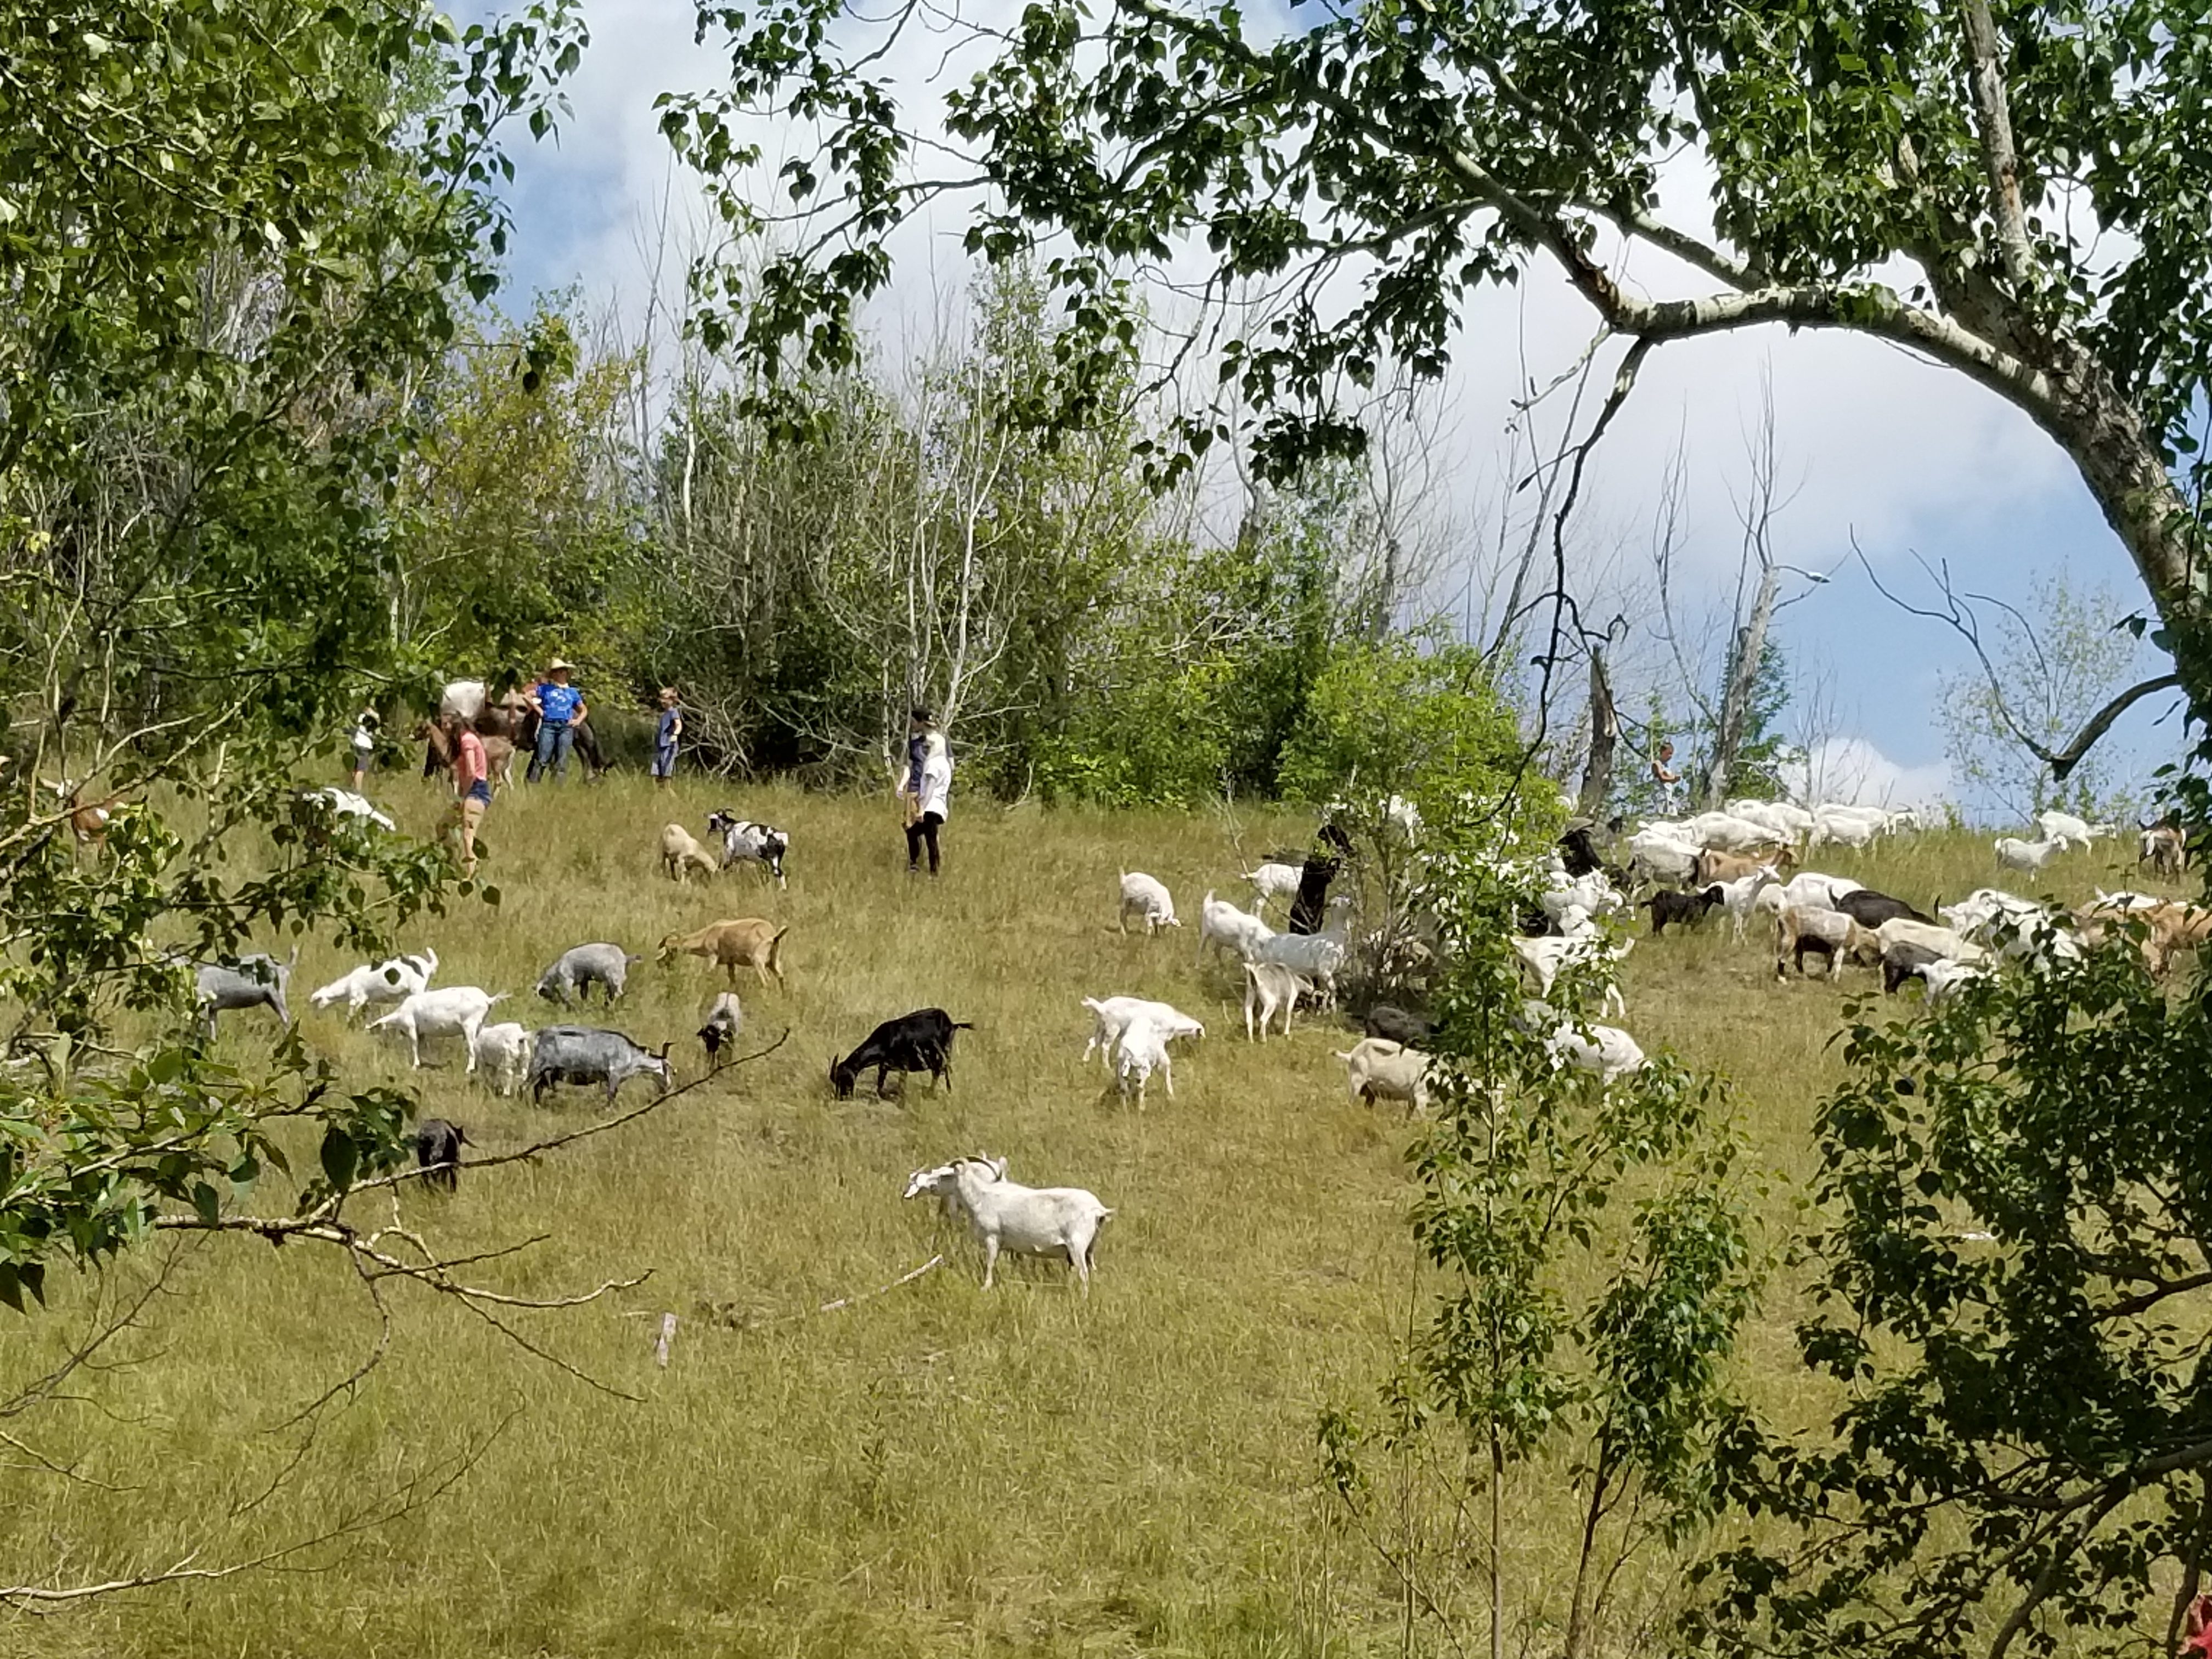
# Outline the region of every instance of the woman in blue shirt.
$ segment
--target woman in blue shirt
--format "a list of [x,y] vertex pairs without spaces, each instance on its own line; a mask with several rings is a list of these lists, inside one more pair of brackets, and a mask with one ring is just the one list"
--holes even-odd
[[550,767],[563,782],[574,741],[574,727],[587,716],[588,709],[583,692],[568,683],[573,665],[557,656],[548,664],[547,679],[538,684],[526,699],[540,718],[533,757],[527,773],[527,781],[536,782]]

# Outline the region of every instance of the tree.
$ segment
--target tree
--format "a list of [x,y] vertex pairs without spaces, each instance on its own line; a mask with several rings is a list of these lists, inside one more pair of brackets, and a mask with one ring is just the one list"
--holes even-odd
[[[1264,470],[1360,447],[1358,399],[1389,373],[1441,374],[1466,295],[1549,260],[1624,349],[1593,440],[1661,345],[1769,324],[1847,331],[1893,343],[1966,376],[2023,411],[2065,452],[2135,562],[2197,708],[2212,710],[2212,652],[2202,639],[2198,438],[2212,355],[2212,277],[2197,208],[2212,114],[2197,91],[2212,70],[2212,39],[2172,0],[1964,0],[1959,8],[1866,7],[1820,0],[1778,11],[1674,0],[1534,8],[1361,0],[1278,33],[1249,30],[1241,11],[1153,0],[1040,0],[1004,35],[973,27],[981,70],[945,94],[942,121],[966,151],[945,175],[914,167],[916,118],[901,107],[878,48],[912,17],[917,0],[860,21],[837,0],[782,0],[740,8],[708,3],[699,18],[727,37],[733,70],[726,92],[664,100],[664,126],[738,226],[790,228],[781,252],[754,272],[709,268],[710,333],[743,344],[766,371],[851,355],[854,307],[889,280],[892,232],[922,204],[968,187],[977,203],[967,243],[992,259],[1018,258],[1050,238],[1079,345],[1115,358],[1133,346],[1129,276],[1202,244],[1218,295],[1243,283],[1273,287],[1263,327],[1220,331],[1218,366],[1260,419],[1247,436]],[[744,115],[819,123],[823,149],[782,161],[774,197],[750,182],[763,155],[736,137]],[[1710,228],[1660,207],[1661,168],[1689,155],[1711,184]],[[1183,453],[1239,434],[1205,410],[1182,426]],[[1657,298],[1620,276],[1619,250],[1669,292]]]
[[[408,0],[364,0],[307,9],[274,0],[0,0],[0,693],[15,763],[0,778],[0,981],[10,1065],[0,1072],[0,1302],[20,1310],[43,1298],[50,1267],[97,1268],[161,1233],[298,1241],[343,1255],[380,1310],[390,1285],[412,1283],[483,1310],[502,1299],[429,1244],[357,1225],[348,1202],[404,1185],[412,1101],[385,1090],[351,1091],[290,1037],[262,1069],[222,1064],[189,1025],[192,965],[238,952],[253,933],[327,930],[365,950],[453,890],[440,852],[335,813],[293,777],[301,752],[328,751],[362,700],[419,682],[425,665],[397,648],[386,620],[393,494],[418,434],[416,398],[454,337],[459,311],[495,285],[506,133],[549,131],[583,32],[563,0],[465,30]],[[72,845],[66,795],[124,795],[96,860]],[[114,1585],[0,1587],[0,1601],[60,1602]],[[94,1372],[111,1325],[62,1369],[79,1382]],[[303,1131],[319,1167],[294,1178],[284,1157]],[[216,1577],[233,1567],[199,1566],[154,1577]],[[0,1415],[54,1396],[58,1377]]]
[[[1975,667],[1943,676],[1938,708],[1954,776],[1961,786],[2000,804],[2024,822],[2045,807],[2073,805],[2098,817],[2109,811],[2117,781],[2109,764],[2086,752],[2062,769],[2052,757],[2140,680],[2141,643],[2125,626],[2118,597],[2106,588],[2079,593],[2061,573],[2034,583],[2025,610],[1979,596],[1944,593],[1944,613],[1973,647]],[[1984,640],[1976,603],[1996,609],[1995,638]]]
[[[1325,1472],[1355,1522],[1407,1586],[1407,1649],[1417,1612],[1462,1649],[1457,1625],[1486,1614],[1492,1659],[1543,1640],[1571,1659],[1612,1650],[1657,1612],[1622,1574],[1637,1556],[1680,1549],[1696,1537],[1723,1495],[1711,1456],[1739,1418],[1728,1374],[1750,1299],[1754,1263],[1733,1134],[1713,1118],[1715,1085],[1666,1058],[1604,1085],[1561,1062],[1558,1047],[1584,1029],[1609,975],[1600,969],[1569,969],[1551,1006],[1522,1002],[1510,940],[1516,916],[1534,897],[1532,866],[1510,856],[1510,832],[1534,830],[1494,795],[1462,795],[1454,816],[1430,822],[1425,897],[1437,907],[1448,969],[1437,1049],[1449,1057],[1437,1121],[1418,1137],[1411,1158],[1422,1182],[1414,1233],[1441,1285],[1373,1416],[1333,1409],[1322,1420]],[[1375,1488],[1391,1474],[1436,1484],[1474,1535],[1463,1551],[1435,1554],[1391,1533]],[[1558,1572],[1528,1571],[1529,1539],[1577,1540]],[[1472,1559],[1481,1594],[1470,1607],[1462,1557]]]
[[1735,1499],[1761,1522],[1717,1558],[1709,1633],[1732,1652],[1924,1659],[1956,1654],[2174,1652],[2212,1540],[2212,1407],[2205,1368],[2212,1236],[2203,1214],[2212,1032],[2202,984],[2176,1000],[2149,975],[2136,945],[2124,936],[2079,959],[1975,982],[1942,1011],[1920,1018],[1881,1018],[1863,1004],[1846,1016],[1846,1082],[1820,1111],[1819,1224],[1808,1244],[1815,1305],[1798,1329],[1802,1356],[1841,1395],[1830,1434],[1801,1437],[1742,1425],[1723,1457]]

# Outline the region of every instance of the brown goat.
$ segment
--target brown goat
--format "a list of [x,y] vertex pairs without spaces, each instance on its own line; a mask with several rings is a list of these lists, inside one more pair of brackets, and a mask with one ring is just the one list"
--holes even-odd
[[1778,874],[1796,866],[1797,860],[1795,852],[1788,847],[1777,845],[1738,854],[1710,849],[1698,854],[1693,862],[1693,885],[1700,887],[1719,882],[1732,881],[1771,866]]
[[751,966],[764,985],[772,972],[780,986],[785,979],[781,963],[781,944],[788,930],[766,920],[750,918],[721,921],[689,935],[670,933],[659,944],[659,962],[666,966],[678,952],[696,955],[722,967],[734,987],[738,966]]

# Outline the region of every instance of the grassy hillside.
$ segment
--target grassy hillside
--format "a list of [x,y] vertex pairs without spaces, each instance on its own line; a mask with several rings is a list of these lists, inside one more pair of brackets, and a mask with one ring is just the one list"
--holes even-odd
[[[466,1179],[453,1200],[408,1189],[397,1214],[453,1254],[545,1237],[482,1276],[518,1293],[553,1296],[650,1269],[647,1283],[586,1309],[511,1319],[560,1364],[534,1358],[465,1310],[397,1286],[392,1353],[306,1449],[292,1419],[370,1351],[379,1322],[352,1269],[325,1252],[228,1241],[188,1248],[120,1368],[67,1401],[6,1425],[79,1478],[13,1466],[0,1486],[0,1571],[75,1580],[246,1558],[325,1528],[406,1480],[458,1474],[452,1488],[402,1519],[260,1571],[5,1624],[7,1650],[28,1656],[1123,1653],[1336,1654],[1396,1650],[1396,1587],[1316,1487],[1313,1425],[1324,1402],[1369,1401],[1416,1299],[1401,1118],[1345,1099],[1336,1031],[1305,1019],[1290,1041],[1247,1046],[1229,971],[1192,966],[1199,896],[1306,827],[1296,817],[957,811],[942,880],[909,879],[890,805],[697,785],[664,797],[635,782],[502,797],[485,828],[498,909],[466,908],[404,943],[441,951],[440,982],[515,994],[501,1012],[545,1024],[530,987],[559,950],[598,939],[647,952],[667,931],[754,914],[789,921],[787,991],[743,984],[750,1048],[788,1028],[785,1046],[622,1131],[542,1162]],[[1813,1106],[1833,1073],[1838,993],[1820,982],[1773,984],[1771,950],[1729,944],[1723,922],[1703,936],[1640,942],[1626,965],[1630,1030],[1729,1075],[1761,1158],[1786,1176],[1807,1173]],[[1015,1179],[1088,1185],[1115,1207],[1087,1304],[1057,1267],[1018,1263],[986,1297],[975,1251],[900,1191],[908,1170],[975,1149],[1006,1155]],[[593,1114],[598,1097],[570,1091],[541,1110],[468,1085],[455,1057],[410,1079],[404,1054],[305,1006],[308,990],[352,963],[310,942],[294,984],[307,1037],[360,1079],[410,1080],[489,1153]],[[1140,1116],[1078,1062],[1088,1023],[1078,999],[1122,991],[1170,999],[1210,1026]],[[965,1019],[951,1094],[834,1102],[825,1068],[880,1018],[933,1003]],[[748,872],[679,890],[655,872],[658,826],[725,805],[792,831],[791,889],[780,894]],[[1820,863],[1922,902],[1997,880],[1985,841],[1932,836]],[[687,958],[639,967],[611,1023],[701,1068],[692,1031],[719,976]],[[110,1279],[57,1287],[55,1313],[3,1328],[0,1395],[58,1359],[96,1303],[146,1279],[152,1251]],[[1161,876],[1192,926],[1153,941],[1115,932],[1114,876],[1125,866]],[[1789,1287],[1773,1288],[1752,1365],[1774,1410],[1811,1410],[1789,1378]],[[2100,854],[2073,854],[2045,885],[2071,898],[2123,880]],[[265,1016],[228,1019],[223,1050],[250,1068],[270,1035]],[[946,1268],[841,1312],[808,1310],[892,1279],[945,1249]],[[418,828],[437,807],[410,779],[385,779],[382,796]],[[652,1365],[650,1333],[664,1309],[682,1319],[670,1368]],[[1795,1198],[1784,1182],[1770,1200],[1778,1227]]]

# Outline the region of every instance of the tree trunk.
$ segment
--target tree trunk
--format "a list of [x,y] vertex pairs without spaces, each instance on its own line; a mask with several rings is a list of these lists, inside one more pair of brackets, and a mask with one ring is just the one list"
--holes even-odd
[[1594,648],[1590,652],[1589,710],[1590,717],[1589,748],[1577,804],[1583,815],[1601,817],[1610,793],[1613,764],[1619,735],[1619,720],[1602,651]]
[[1770,559],[1762,559],[1759,580],[1749,614],[1738,630],[1733,647],[1712,749],[1695,798],[1701,811],[1718,806],[1734,772],[1742,742],[1778,594],[1780,571]]

